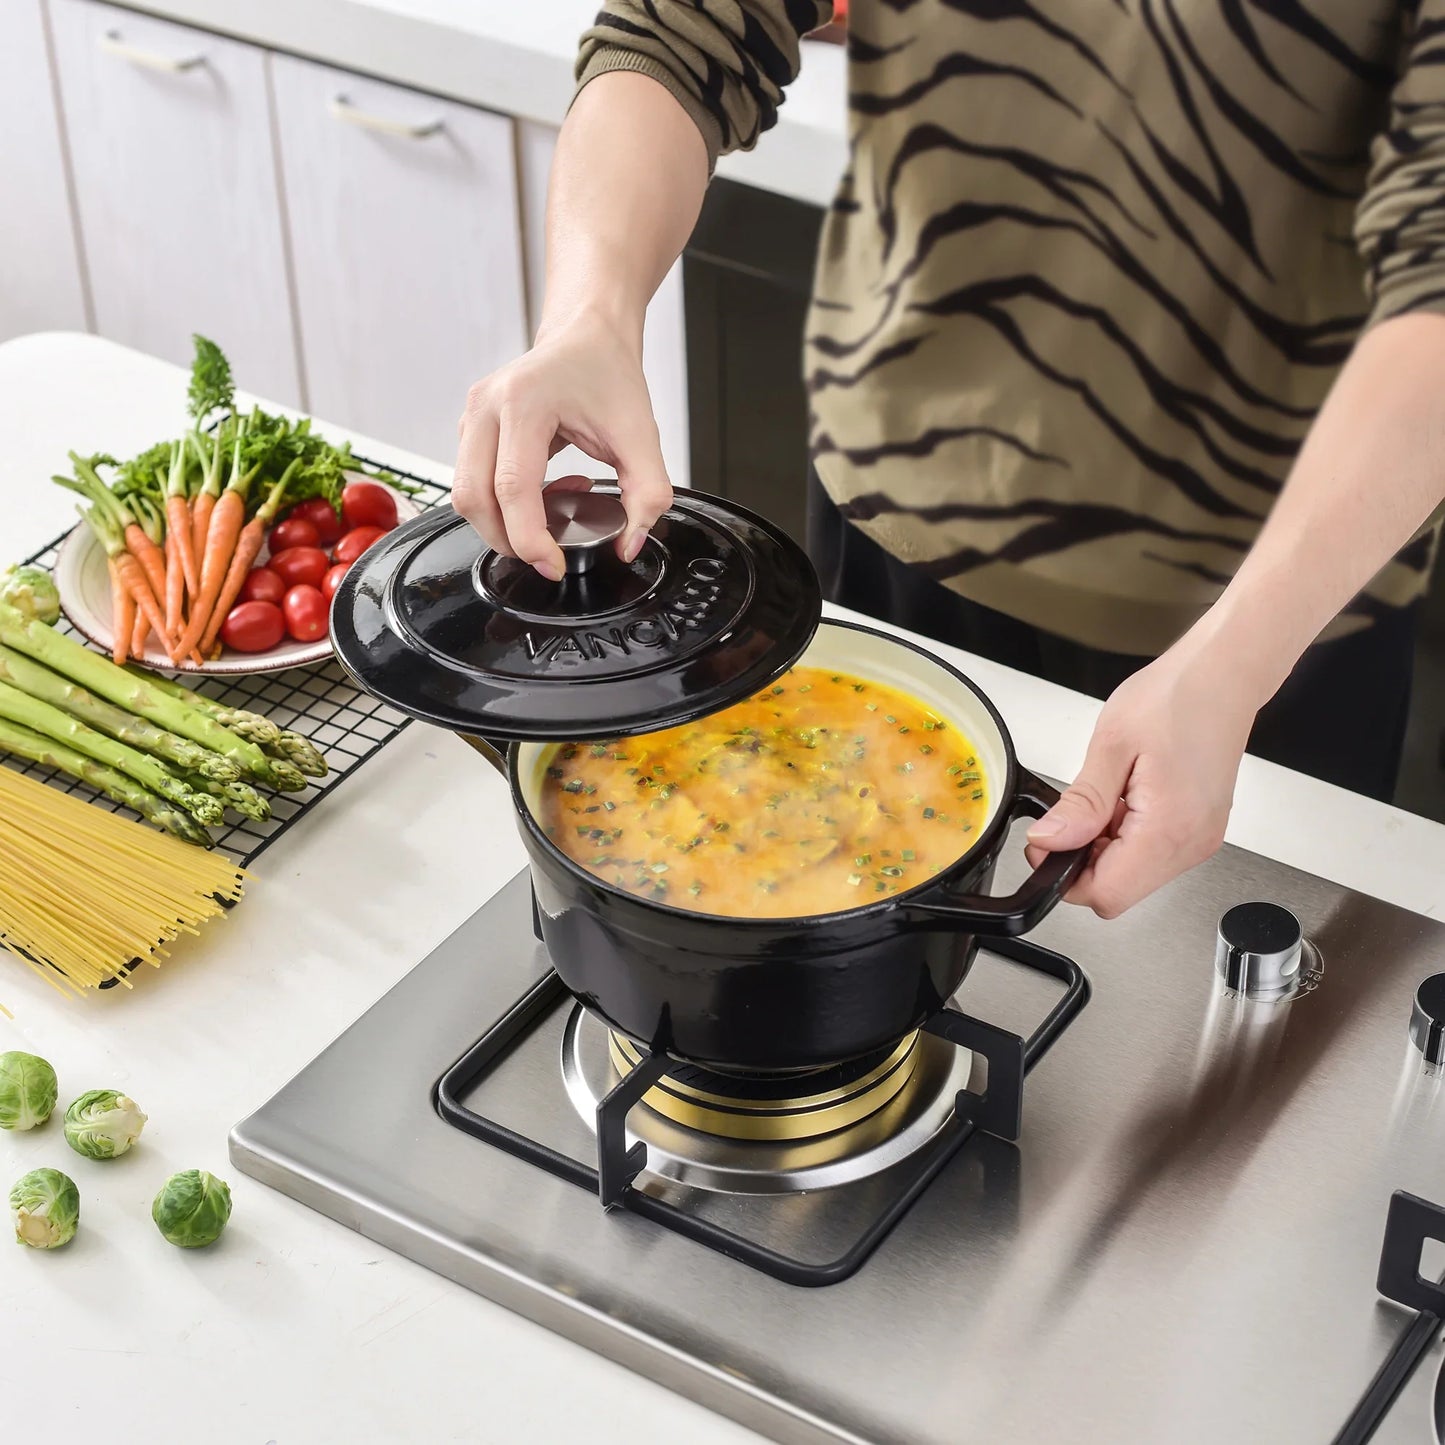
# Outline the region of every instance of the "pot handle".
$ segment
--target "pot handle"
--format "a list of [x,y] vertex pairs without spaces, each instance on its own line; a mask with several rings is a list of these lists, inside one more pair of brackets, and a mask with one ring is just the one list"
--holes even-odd
[[482,756],[490,765],[504,777],[507,777],[507,766],[506,743],[477,734],[457,733],[459,737]]
[[[1004,896],[964,895],[935,903],[918,902],[910,906],[913,912],[988,936],[1016,937],[1031,930],[1054,907],[1083,870],[1093,849],[1091,845],[1076,850],[1050,853],[1015,892]],[[1009,806],[1010,819],[1043,817],[1060,799],[1060,790],[1020,767],[1018,785]]]

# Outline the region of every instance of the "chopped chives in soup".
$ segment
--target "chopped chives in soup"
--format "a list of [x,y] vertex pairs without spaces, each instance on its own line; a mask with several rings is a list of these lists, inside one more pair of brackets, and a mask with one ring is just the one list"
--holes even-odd
[[917,886],[960,858],[984,824],[988,806],[985,782],[971,743],[954,725],[895,688],[823,669],[798,666],[752,698],[682,727],[615,741],[559,744],[546,755],[539,820],[555,845],[586,870],[632,893],[696,911],[739,917],[792,917],[850,909]]

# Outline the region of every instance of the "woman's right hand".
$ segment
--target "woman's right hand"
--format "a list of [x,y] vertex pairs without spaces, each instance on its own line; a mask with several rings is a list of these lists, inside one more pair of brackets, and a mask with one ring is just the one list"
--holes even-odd
[[471,386],[459,426],[460,444],[452,496],[453,506],[497,552],[518,557],[555,582],[565,573],[562,552],[547,529],[542,496],[547,462],[568,443],[616,469],[629,524],[616,543],[620,559],[631,562],[672,497],[641,363],[641,325],[627,329],[602,316],[588,314],[560,324],[544,323],[530,352]]

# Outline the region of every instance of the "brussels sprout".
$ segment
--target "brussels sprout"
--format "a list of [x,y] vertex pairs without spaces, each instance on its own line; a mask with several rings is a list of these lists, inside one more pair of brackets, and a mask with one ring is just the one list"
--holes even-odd
[[72,1102],[64,1114],[64,1132],[67,1143],[78,1153],[93,1159],[107,1159],[126,1153],[139,1138],[147,1118],[133,1100],[117,1091],[100,1089],[88,1091]]
[[0,1128],[12,1130],[28,1130],[46,1121],[54,1109],[58,1086],[55,1071],[47,1061],[35,1055],[19,1051],[0,1053]]
[[154,1199],[152,1217],[163,1236],[171,1243],[180,1247],[198,1247],[212,1244],[224,1230],[231,1213],[231,1197],[228,1184],[205,1171],[189,1170],[171,1176]]
[[60,607],[58,590],[51,574],[42,568],[31,565],[16,565],[10,567],[0,578],[0,601],[8,603],[28,618],[53,626],[59,619]]
[[77,1187],[67,1175],[52,1168],[39,1168],[26,1174],[12,1187],[9,1198],[17,1242],[36,1248],[48,1249],[65,1245],[75,1236],[79,1220],[80,1200]]

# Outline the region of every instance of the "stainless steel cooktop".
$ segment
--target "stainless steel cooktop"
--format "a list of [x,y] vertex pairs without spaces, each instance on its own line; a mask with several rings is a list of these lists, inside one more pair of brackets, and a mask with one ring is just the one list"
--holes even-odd
[[[1325,1442],[1333,1439],[1412,1317],[1375,1291],[1385,1213],[1397,1188],[1445,1203],[1445,1087],[1408,1036],[1416,986],[1445,967],[1445,926],[1250,855],[1230,850],[1114,924],[1061,908],[1034,936],[1083,964],[1094,998],[1027,1078],[1020,1145],[977,1134],[960,1150],[856,1276],[821,1290],[783,1284],[624,1210],[606,1212],[582,1189],[450,1126],[433,1104],[437,1081],[548,969],[532,931],[527,878],[514,880],[231,1136],[238,1167],[382,1243],[780,1441],[979,1442]],[[570,1011],[559,1007],[480,1083],[467,1104],[581,1162],[595,1163],[597,1147],[563,1076]],[[1323,971],[1286,1001],[1253,1001],[1229,990],[1214,969],[1217,924],[1231,906],[1260,898],[1289,907],[1301,921]],[[835,1188],[736,1196],[643,1175],[642,1186],[827,1257],[857,1224],[850,1213],[887,1172]],[[1058,984],[984,955],[956,1000],[969,1014],[1026,1034],[1058,997]],[[1416,1372],[1374,1438],[1386,1445],[1429,1443],[1439,1344]]]

